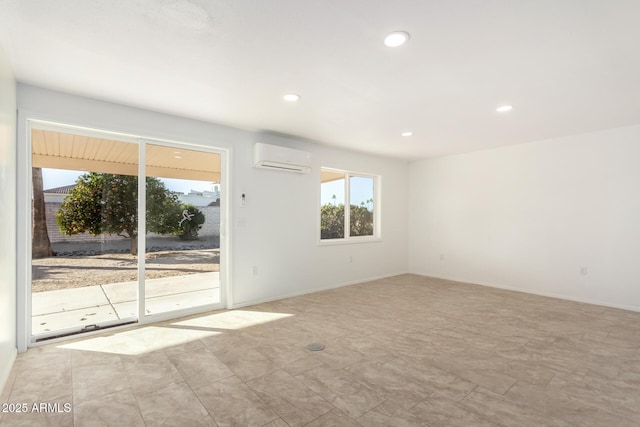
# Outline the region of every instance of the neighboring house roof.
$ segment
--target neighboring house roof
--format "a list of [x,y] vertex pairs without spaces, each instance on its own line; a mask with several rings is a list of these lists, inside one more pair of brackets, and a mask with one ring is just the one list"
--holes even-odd
[[70,185],[59,187],[44,190],[43,192],[47,194],[69,194],[69,193],[76,185],[77,184],[74,184]]

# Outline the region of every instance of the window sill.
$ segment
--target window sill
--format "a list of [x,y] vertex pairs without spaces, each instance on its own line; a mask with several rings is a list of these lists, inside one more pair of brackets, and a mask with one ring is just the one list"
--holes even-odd
[[358,244],[375,243],[382,242],[382,238],[378,237],[363,237],[365,238],[332,239],[318,240],[318,246],[326,246],[345,245]]

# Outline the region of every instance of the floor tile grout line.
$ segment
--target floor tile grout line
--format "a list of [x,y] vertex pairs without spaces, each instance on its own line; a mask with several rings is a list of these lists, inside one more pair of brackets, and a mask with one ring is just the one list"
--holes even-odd
[[[243,378],[238,377],[247,388],[255,395],[256,395],[259,400],[268,407],[281,419],[288,425],[290,426],[290,425],[283,417],[277,409],[278,408],[274,408],[266,402],[264,400],[260,395],[260,394],[253,389]],[[252,381],[256,379],[253,379],[249,381]]]
[[[280,371],[288,375],[313,393],[318,397],[335,409],[339,409],[334,406],[334,405],[305,384],[305,383],[297,379],[296,376],[292,375],[282,368],[280,368],[275,371],[266,374],[260,377],[255,378],[249,381],[253,381],[262,378],[267,375],[272,374],[278,371]],[[277,412],[275,408],[270,408],[275,412],[284,420],[284,418]],[[318,415],[314,420],[326,414]],[[268,403],[264,402],[267,406],[272,407]],[[247,385],[253,392],[253,389],[247,384]],[[331,411],[327,411],[327,414],[329,412]],[[312,420],[308,422],[312,422]],[[305,423],[305,425],[307,424],[309,423]]]
[[[217,427],[219,425],[214,415],[209,410],[200,397],[196,391],[186,379],[184,381],[188,388],[189,388],[200,404],[205,410],[209,416],[209,417],[215,422]],[[213,382],[215,383],[223,380],[227,378],[223,378],[216,381]],[[205,385],[200,388],[205,387],[208,385]],[[231,377],[226,377],[229,378]]]
[[509,392],[520,380],[521,379],[516,379],[516,380],[504,393],[500,394],[506,398],[508,396],[506,396]]
[[134,393],[136,392],[132,390],[132,392],[134,399],[136,403],[136,407],[141,418],[145,426],[146,427],[148,426],[147,422],[145,419],[140,406],[140,402],[137,393]]
[[358,420],[365,416],[367,414],[373,411],[388,401],[390,400],[386,398],[385,397],[382,401],[368,410],[366,411],[362,414],[356,419],[354,420],[360,424],[361,424]]
[[464,401],[471,393],[481,386],[476,386],[472,391],[465,396],[465,398],[456,403],[466,410],[478,416],[482,419],[486,420],[493,424],[497,426],[503,426],[508,427],[501,422],[497,419],[494,420],[494,418],[483,413],[476,409],[466,405]]

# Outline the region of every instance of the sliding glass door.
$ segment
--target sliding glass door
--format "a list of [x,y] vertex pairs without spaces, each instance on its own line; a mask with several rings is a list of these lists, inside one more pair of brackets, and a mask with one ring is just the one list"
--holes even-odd
[[32,158],[32,190],[31,201],[32,225],[30,314],[32,342],[146,319],[153,320],[155,315],[174,316],[222,306],[220,287],[221,163],[222,153],[179,144],[164,143],[50,126],[34,127],[31,132]]

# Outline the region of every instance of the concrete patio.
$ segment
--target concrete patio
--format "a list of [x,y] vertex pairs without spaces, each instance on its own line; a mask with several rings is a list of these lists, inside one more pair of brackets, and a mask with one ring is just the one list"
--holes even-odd
[[[137,316],[137,297],[138,281],[126,282],[44,292],[32,293],[32,334],[36,335],[74,327],[80,327]],[[220,299],[220,289],[219,272],[209,272],[145,280],[145,310],[148,315],[192,307],[218,303]]]

